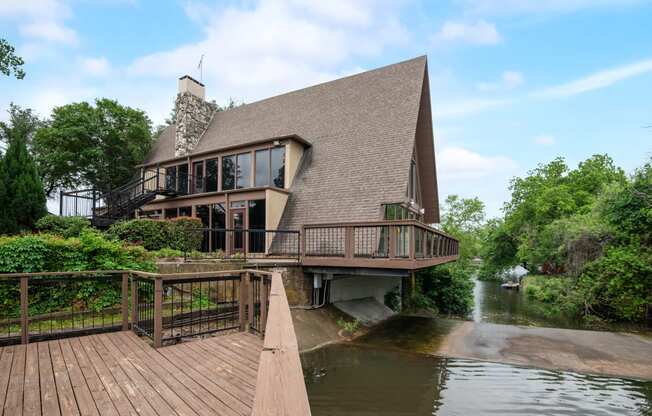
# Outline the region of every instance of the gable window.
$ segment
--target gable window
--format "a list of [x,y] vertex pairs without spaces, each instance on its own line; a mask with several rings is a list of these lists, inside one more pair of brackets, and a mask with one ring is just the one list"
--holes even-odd
[[276,187],[283,188],[285,187],[285,146],[276,147],[271,150],[271,165],[272,185]]
[[259,150],[255,152],[255,186],[257,187],[270,186],[270,152],[267,148],[263,150]]
[[211,159],[206,161],[206,171],[205,188],[206,192],[213,192],[218,190],[218,159]]
[[417,173],[416,162],[413,158],[410,165],[408,192],[408,196],[411,201],[417,201]]
[[204,161],[193,162],[193,169],[194,191],[195,193],[199,193],[204,192]]
[[230,190],[234,189],[235,185],[236,165],[236,155],[226,156],[222,158],[222,190]]
[[251,187],[251,153],[243,153],[236,156],[236,188],[239,189]]

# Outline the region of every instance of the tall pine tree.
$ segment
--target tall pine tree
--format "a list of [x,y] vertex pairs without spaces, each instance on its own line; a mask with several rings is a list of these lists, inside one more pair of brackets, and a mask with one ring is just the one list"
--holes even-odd
[[27,149],[26,138],[14,136],[9,141],[9,145],[2,161],[3,166],[0,170],[0,177],[4,176],[4,192],[0,188],[0,197],[5,199],[0,201],[4,207],[0,226],[0,233],[8,234],[31,230],[37,220],[47,213],[46,204],[46,198],[36,165]]

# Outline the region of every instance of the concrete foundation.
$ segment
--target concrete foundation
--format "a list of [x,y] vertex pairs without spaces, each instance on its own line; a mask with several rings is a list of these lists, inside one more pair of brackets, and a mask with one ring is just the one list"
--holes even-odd
[[362,276],[354,276],[340,277],[338,276],[331,281],[330,285],[330,301],[332,303],[365,298],[374,298],[378,303],[383,304],[387,293],[396,290],[401,294],[401,287],[402,283],[400,277]]

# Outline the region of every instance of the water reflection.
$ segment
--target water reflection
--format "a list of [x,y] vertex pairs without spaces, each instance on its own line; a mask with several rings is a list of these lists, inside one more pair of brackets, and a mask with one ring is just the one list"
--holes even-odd
[[439,358],[410,353],[351,345],[333,345],[301,356],[313,415],[484,415],[488,414],[533,415],[652,415],[652,384],[616,378],[582,375],[574,373],[524,368],[506,365],[464,360]]

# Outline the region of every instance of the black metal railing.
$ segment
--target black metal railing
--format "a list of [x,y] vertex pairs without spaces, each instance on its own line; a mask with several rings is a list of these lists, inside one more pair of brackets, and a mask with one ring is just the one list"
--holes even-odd
[[132,276],[132,285],[136,288],[132,290],[132,297],[134,294],[137,300],[131,308],[137,312],[132,313],[132,329],[136,332],[149,337],[153,337],[154,331],[154,280],[138,276]]
[[200,252],[204,253],[204,257],[247,259],[248,258],[274,258],[295,259],[300,260],[300,232],[291,230],[240,229],[217,229],[205,228],[203,229],[188,229],[187,233],[201,233],[202,237]]

